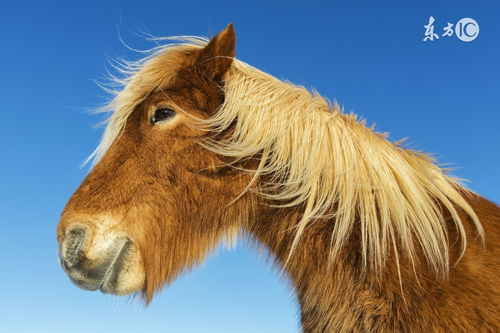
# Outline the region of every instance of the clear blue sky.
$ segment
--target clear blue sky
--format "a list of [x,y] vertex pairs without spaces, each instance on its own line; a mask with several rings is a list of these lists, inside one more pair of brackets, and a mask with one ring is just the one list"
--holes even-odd
[[[160,36],[184,34],[212,36],[230,22],[235,24],[237,35],[237,57],[278,77],[316,89],[327,98],[338,100],[348,111],[353,110],[384,131],[390,131],[393,139],[408,137],[413,147],[432,153],[441,161],[459,167],[454,173],[470,180],[470,187],[493,201],[500,202],[500,6],[498,2],[454,1],[445,2],[423,1],[413,4],[406,1],[361,2],[357,1],[226,1],[59,1],[5,1],[0,6],[0,143],[2,158],[0,165],[0,332],[7,332],[272,332],[298,332],[298,309],[293,295],[265,260],[243,245],[232,251],[222,251],[158,296],[147,309],[131,298],[119,298],[81,290],[73,286],[57,264],[55,230],[59,215],[66,201],[88,171],[78,166],[97,144],[102,130],[91,127],[101,119],[85,110],[105,102],[105,94],[92,82],[106,74],[107,57],[138,57],[118,40],[118,32],[131,47],[143,49],[151,46],[135,34],[145,32]],[[424,27],[431,15],[435,17],[436,32],[441,33],[447,22],[454,23],[464,17],[474,18],[480,26],[479,38],[469,44],[454,37],[423,43]]]

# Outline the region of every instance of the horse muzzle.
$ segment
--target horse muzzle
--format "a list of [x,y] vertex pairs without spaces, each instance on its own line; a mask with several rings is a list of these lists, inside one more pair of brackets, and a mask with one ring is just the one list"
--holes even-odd
[[75,285],[83,289],[92,291],[99,290],[104,293],[121,295],[136,291],[142,287],[144,278],[141,267],[136,267],[138,263],[138,253],[132,241],[126,236],[115,236],[111,234],[103,235],[93,235],[89,228],[81,224],[74,224],[67,229],[60,241],[59,252],[59,258],[61,266]]

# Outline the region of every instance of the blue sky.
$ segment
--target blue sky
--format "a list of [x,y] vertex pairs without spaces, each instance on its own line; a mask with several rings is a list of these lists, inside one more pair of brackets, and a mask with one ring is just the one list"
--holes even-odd
[[[500,4],[492,2],[450,1],[389,2],[331,1],[249,1],[245,2],[137,1],[4,1],[0,6],[0,113],[0,144],[2,155],[0,166],[0,294],[0,332],[297,332],[299,317],[294,295],[271,267],[251,249],[241,245],[232,251],[222,251],[159,295],[147,309],[132,298],[121,298],[84,291],[73,286],[57,264],[56,223],[66,201],[89,170],[78,166],[97,144],[102,130],[91,127],[101,119],[88,114],[87,109],[106,102],[106,95],[92,82],[106,74],[107,58],[121,56],[134,59],[138,57],[120,42],[118,34],[133,48],[144,49],[152,46],[137,35],[144,32],[159,36],[186,34],[212,36],[231,22],[235,24],[237,36],[237,57],[276,76],[317,90],[324,96],[359,114],[382,131],[390,131],[392,140],[408,136],[412,147],[433,153],[440,161],[459,168],[453,173],[470,180],[470,187],[493,201],[500,202],[500,62]],[[441,36],[443,27],[465,17],[475,18],[480,27],[480,34],[474,42],[464,43],[454,36],[423,43],[425,26],[431,15],[436,19],[435,29]]]

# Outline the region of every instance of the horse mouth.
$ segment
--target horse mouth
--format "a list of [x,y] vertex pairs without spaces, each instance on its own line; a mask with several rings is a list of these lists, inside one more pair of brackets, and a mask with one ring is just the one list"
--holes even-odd
[[62,267],[74,284],[81,289],[93,291],[99,290],[104,293],[113,294],[121,294],[118,288],[120,275],[127,260],[132,250],[133,246],[132,242],[127,238],[118,239],[109,247],[101,260],[90,260],[83,255],[78,258],[75,262],[69,262],[60,255],[60,262]]
[[120,274],[123,269],[124,264],[129,254],[132,247],[132,242],[128,239],[126,239],[121,241],[120,247],[111,263],[108,268],[105,274],[101,284],[99,288],[101,292],[106,293],[117,294],[118,279]]

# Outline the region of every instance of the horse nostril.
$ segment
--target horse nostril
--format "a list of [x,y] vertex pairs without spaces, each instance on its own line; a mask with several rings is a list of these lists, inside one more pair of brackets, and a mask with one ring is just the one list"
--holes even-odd
[[60,254],[62,261],[63,265],[69,268],[77,264],[82,256],[82,250],[86,235],[87,231],[82,227],[73,227],[67,231],[64,237],[61,245]]

